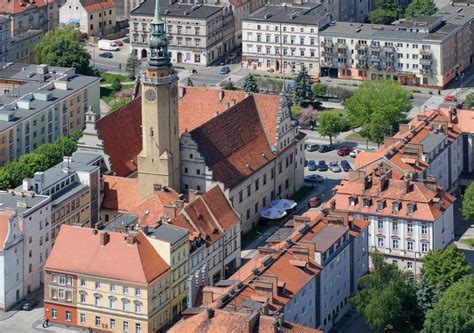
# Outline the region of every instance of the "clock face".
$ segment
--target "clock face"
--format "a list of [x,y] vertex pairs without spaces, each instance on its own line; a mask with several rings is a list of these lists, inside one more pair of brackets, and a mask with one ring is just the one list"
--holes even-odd
[[149,89],[145,91],[145,98],[149,101],[154,101],[156,98],[156,93],[153,89]]
[[171,96],[174,97],[177,95],[177,86],[173,86],[171,89]]

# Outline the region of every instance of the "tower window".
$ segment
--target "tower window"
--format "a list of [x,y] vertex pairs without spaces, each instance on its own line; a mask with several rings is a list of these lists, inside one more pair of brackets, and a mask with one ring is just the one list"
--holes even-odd
[[154,131],[153,127],[150,127],[150,136],[154,136]]

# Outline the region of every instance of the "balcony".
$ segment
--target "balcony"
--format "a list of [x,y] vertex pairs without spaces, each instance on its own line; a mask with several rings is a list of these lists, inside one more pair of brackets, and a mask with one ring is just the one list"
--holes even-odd
[[370,57],[371,60],[374,61],[379,61],[381,57],[380,55],[376,55],[372,54]]
[[431,65],[432,63],[432,58],[430,57],[428,58],[420,58],[420,64],[423,65]]
[[384,50],[388,52],[393,52],[395,51],[395,47],[393,46],[384,46]]
[[420,55],[432,55],[432,50],[428,49],[421,49],[420,51]]
[[369,56],[365,53],[357,53],[355,57],[356,57],[357,60],[366,60],[368,57]]
[[329,56],[327,55],[331,56],[334,55],[334,50],[331,48],[324,48],[326,49],[322,50],[322,53],[321,51],[322,56]]
[[369,45],[365,44],[358,43],[358,45],[357,43],[355,47],[356,49],[357,50],[367,50],[368,46]]
[[336,43],[336,47],[339,49],[345,49],[343,50],[347,49],[347,45],[344,43]]
[[381,50],[381,46],[379,45],[373,44],[370,46],[371,50],[377,51],[375,50]]
[[333,46],[333,42],[328,40],[324,40],[321,42],[321,46],[324,47],[331,47]]
[[430,68],[424,68],[420,69],[420,74],[432,74],[432,69]]
[[347,58],[347,54],[346,50],[340,50],[338,49],[337,53],[337,57],[340,58]]

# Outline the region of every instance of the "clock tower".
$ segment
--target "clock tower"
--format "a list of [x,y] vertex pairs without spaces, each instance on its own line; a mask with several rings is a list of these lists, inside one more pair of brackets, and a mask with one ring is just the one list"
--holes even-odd
[[164,23],[160,13],[160,7],[159,0],[156,0],[154,17],[151,23],[149,41],[149,51],[147,68],[141,78],[142,102],[141,106],[142,122],[142,150],[138,157],[138,181],[141,201],[153,195],[155,184],[171,187],[179,191],[180,185],[180,167],[177,89],[178,77],[171,64],[167,47],[168,43]]

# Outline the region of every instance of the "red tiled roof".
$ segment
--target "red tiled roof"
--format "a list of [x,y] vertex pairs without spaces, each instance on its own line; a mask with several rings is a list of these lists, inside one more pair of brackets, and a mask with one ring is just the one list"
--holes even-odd
[[82,0],[80,1],[84,8],[87,12],[94,12],[102,10],[111,8],[115,6],[114,2],[110,0]]
[[11,218],[15,215],[15,211],[13,210],[1,210],[0,213],[0,250],[3,250],[9,233],[9,227]]
[[45,0],[12,0],[8,1],[6,0],[2,0],[0,3],[0,14],[17,14],[25,11],[31,8],[37,8],[44,7],[49,2]]
[[178,198],[179,194],[175,190],[170,188],[166,188],[166,190],[157,191],[149,198],[144,200],[127,211],[130,213],[138,215],[138,220],[140,225],[147,225],[151,226],[160,220],[163,215],[165,205],[169,205],[173,204]]
[[114,232],[107,232],[110,240],[104,245],[100,244],[101,232],[90,228],[82,228],[66,225],[62,225],[54,246],[44,266],[45,270],[69,272],[79,274],[86,274],[105,278],[114,279],[135,283],[148,284],[168,271],[169,267],[156,251],[145,236],[140,232],[136,235],[133,244],[129,244],[126,239],[127,235]]
[[102,208],[107,209],[116,210],[120,212],[127,212],[138,204],[139,193],[138,186],[138,180],[135,178],[129,178],[113,176],[104,175],[104,199],[102,203]]
[[206,205],[210,212],[215,218],[223,229],[228,230],[232,228],[240,222],[240,218],[236,211],[232,207],[229,201],[228,201],[220,187],[216,185],[208,191],[201,196]]
[[[179,129],[180,135],[186,131],[190,132],[216,118],[216,114],[223,115],[233,105],[242,108],[241,102],[248,99],[253,99],[253,103],[246,102],[245,106],[253,108],[253,110],[245,110],[246,114],[252,113],[252,119],[258,118],[269,145],[274,145],[276,141],[277,119],[280,99],[279,95],[253,94],[251,98],[241,91],[230,91],[210,88],[196,87],[180,87],[183,96],[179,98]],[[127,176],[136,170],[136,158],[142,149],[141,134],[141,96],[130,103],[102,118],[97,121],[96,126],[100,137],[104,143],[104,151],[110,158],[112,169],[118,176]],[[236,124],[241,126],[241,121]]]

